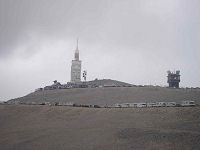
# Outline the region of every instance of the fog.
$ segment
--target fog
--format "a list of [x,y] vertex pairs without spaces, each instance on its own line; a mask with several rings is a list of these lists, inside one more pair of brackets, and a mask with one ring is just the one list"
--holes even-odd
[[52,84],[52,80],[57,80],[62,83],[67,83],[70,79],[70,68],[76,46],[76,39],[79,38],[79,42],[80,60],[82,60],[82,70],[87,70],[87,80],[102,79],[112,79],[126,82],[138,85],[167,85],[167,70],[181,70],[181,87],[195,87],[200,86],[200,41],[200,0],[194,0],[111,0],[44,0],[0,0],[0,80],[1,84],[0,91],[0,101],[23,96],[33,91],[37,88]]

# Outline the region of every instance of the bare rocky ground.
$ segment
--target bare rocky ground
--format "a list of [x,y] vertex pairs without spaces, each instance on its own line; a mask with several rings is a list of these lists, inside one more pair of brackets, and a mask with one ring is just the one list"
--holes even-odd
[[200,104],[200,89],[174,89],[159,87],[116,87],[110,88],[106,87],[108,88],[82,88],[55,90],[51,90],[39,92],[34,92],[27,95],[23,97],[14,99],[11,101],[32,102],[38,102],[36,103],[45,102],[71,102],[81,104],[86,104],[109,105],[117,103],[121,103],[142,102],[154,102],[158,101],[171,102],[181,102],[185,100],[193,100],[198,104]]
[[177,107],[155,108],[101,108],[97,109],[93,108],[83,108],[63,106],[9,105],[0,105],[0,149],[5,150],[87,150],[126,150],[130,149],[143,150],[200,150],[200,107]]

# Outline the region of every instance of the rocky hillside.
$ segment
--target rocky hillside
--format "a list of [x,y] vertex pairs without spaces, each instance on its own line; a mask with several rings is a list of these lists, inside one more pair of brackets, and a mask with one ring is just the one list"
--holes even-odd
[[95,86],[108,86],[123,87],[130,87],[134,85],[127,83],[115,80],[108,79],[104,79],[100,80],[96,79],[96,80],[85,82],[89,85],[93,86],[97,85]]
[[158,101],[179,102],[186,100],[193,100],[198,104],[200,104],[200,90],[198,89],[174,89],[159,87],[101,87],[97,88],[83,88],[63,89],[49,90],[31,93],[23,97],[17,98],[9,101],[31,102],[41,103],[42,102],[71,102],[79,104],[86,104],[109,105],[117,103],[143,102],[154,102]]

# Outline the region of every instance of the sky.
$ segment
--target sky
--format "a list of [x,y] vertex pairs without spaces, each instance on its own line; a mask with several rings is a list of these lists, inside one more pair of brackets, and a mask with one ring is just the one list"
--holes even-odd
[[167,71],[180,70],[181,78],[180,87],[196,87],[200,86],[200,0],[55,0],[0,0],[0,81],[2,86],[0,88],[0,101],[10,100],[9,99],[23,96],[33,91],[37,88],[51,85],[53,80],[57,80],[62,83],[67,83],[70,79],[71,60],[73,59],[76,46],[76,39],[79,38],[79,44],[80,58],[82,61],[82,70],[87,70],[87,80],[102,79],[112,79],[126,82],[138,85],[159,85],[163,86],[167,85]]

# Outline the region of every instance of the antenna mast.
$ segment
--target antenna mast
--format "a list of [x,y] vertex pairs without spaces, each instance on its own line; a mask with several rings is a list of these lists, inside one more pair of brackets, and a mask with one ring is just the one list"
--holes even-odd
[[76,48],[78,51],[78,41],[79,39],[77,37],[77,48]]

